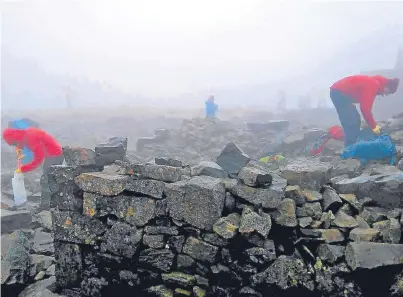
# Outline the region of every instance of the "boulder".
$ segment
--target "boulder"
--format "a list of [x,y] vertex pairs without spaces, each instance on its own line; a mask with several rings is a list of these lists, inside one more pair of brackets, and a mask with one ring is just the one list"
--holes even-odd
[[32,218],[31,213],[28,211],[23,210],[15,211],[11,211],[6,209],[2,209],[1,212],[1,233],[11,233],[19,229],[30,228],[30,226]]
[[127,138],[119,137],[113,137],[108,139],[106,143],[96,145],[95,150],[96,155],[95,159],[97,166],[102,166],[110,164],[117,160],[123,160],[126,154],[127,148]]
[[154,249],[150,248],[141,251],[138,260],[140,264],[146,267],[150,267],[150,268],[165,272],[169,272],[171,269],[175,255],[169,250],[167,249]]
[[282,200],[277,208],[277,212],[275,216],[274,215],[275,222],[279,225],[286,227],[295,227],[299,224],[298,223],[296,216],[296,208],[295,201],[291,199],[287,198],[283,200]]
[[93,150],[85,148],[77,147],[63,147],[63,154],[65,162],[67,166],[78,167],[76,166],[94,165],[96,164],[95,160],[96,156],[96,154]]
[[164,190],[165,188],[165,183],[161,181],[155,180],[150,180],[134,179],[132,178],[127,180],[125,190],[136,193],[137,194],[141,194],[149,196],[158,199],[162,199]]
[[323,193],[323,204],[322,202],[323,210],[326,211],[331,210],[334,212],[336,212],[341,206],[343,202],[342,201],[337,193],[333,188],[329,187],[325,187],[325,191]]
[[254,187],[254,186],[258,186],[266,184],[270,184],[272,181],[272,177],[268,171],[264,171],[260,169],[246,166],[241,169],[238,175],[238,178],[246,185]]
[[149,164],[143,164],[139,165],[132,165],[133,171],[138,174],[143,178],[148,179],[152,179],[160,181],[167,182],[171,183],[181,181],[185,175],[185,177],[190,177],[190,168],[188,167],[183,168],[163,165]]
[[35,230],[33,239],[32,250],[34,253],[43,255],[47,255],[49,256],[54,254],[53,235],[52,233],[48,233],[41,231],[37,229],[38,230]]
[[228,173],[220,166],[216,163],[211,161],[202,161],[197,165],[192,167],[191,170],[191,175],[194,176],[201,176],[199,175],[209,176],[217,178],[226,178],[228,177]]
[[226,239],[228,239],[232,238],[237,234],[240,224],[240,215],[237,213],[233,213],[225,217],[220,218],[213,226],[213,231],[222,237]]
[[354,228],[358,227],[358,222],[351,216],[340,210],[336,213],[334,221],[333,222],[334,225],[340,228]]
[[388,220],[377,222],[373,224],[373,228],[374,228],[380,231],[382,236],[383,242],[390,243],[398,244],[400,242],[401,236],[402,230],[401,232],[401,227],[399,221],[393,218],[391,218]]
[[388,266],[401,265],[403,257],[403,245],[399,244],[377,243],[361,242],[363,243],[349,243],[346,248],[345,253],[346,262],[350,268],[354,271],[358,269],[372,269],[380,267]]
[[243,234],[249,234],[253,232],[256,232],[260,234],[265,237],[269,234],[272,224],[270,215],[263,212],[259,214],[251,210],[251,209],[247,207],[243,209],[240,224],[239,232]]
[[209,244],[201,240],[194,237],[189,237],[186,241],[184,246],[183,248],[183,252],[191,257],[196,260],[203,261],[201,262],[215,263],[217,254],[218,252],[218,247]]
[[292,162],[288,163],[282,171],[281,176],[287,180],[290,185],[298,185],[303,188],[314,190],[320,190],[322,186],[330,180],[331,166],[330,164],[310,159],[297,159]]
[[364,207],[364,208],[360,216],[369,224],[371,225],[374,223],[387,219],[388,210],[384,208],[376,207]]
[[126,187],[126,183],[129,177],[120,175],[111,175],[103,173],[97,172],[92,173],[83,173],[75,179],[76,184],[84,191],[89,192],[96,193],[107,196],[114,196],[118,195],[124,191]]
[[356,228],[351,231],[349,235],[349,239],[355,242],[372,242],[377,241],[380,237],[380,231],[376,229],[372,228]]
[[300,207],[296,207],[296,214],[298,218],[305,217],[311,217],[314,219],[318,220],[321,218],[322,214],[322,208],[320,203],[318,202],[314,202],[316,203],[307,203]]
[[167,185],[165,191],[167,202],[168,211],[173,218],[177,220],[182,220],[198,228],[206,230],[212,230],[213,225],[221,216],[224,207],[225,195],[225,185],[218,179],[205,176],[200,176],[198,177],[194,177],[187,181],[183,181]]
[[34,225],[35,223],[38,227],[42,227],[44,231],[48,231],[48,232],[53,230],[52,223],[52,219],[50,211],[46,210],[44,210],[34,215],[33,214],[32,221]]
[[216,162],[220,166],[228,173],[233,176],[236,176],[244,166],[246,166],[250,160],[249,156],[244,153],[235,143],[231,142],[226,145],[226,146],[217,158]]
[[317,253],[319,257],[322,261],[326,261],[328,263],[332,264],[344,257],[345,246],[341,246],[326,244],[321,244],[318,248]]

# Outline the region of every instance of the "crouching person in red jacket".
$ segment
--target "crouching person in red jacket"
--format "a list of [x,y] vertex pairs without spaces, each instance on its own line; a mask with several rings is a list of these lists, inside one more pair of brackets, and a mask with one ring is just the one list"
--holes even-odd
[[339,116],[340,122],[344,131],[344,143],[345,147],[355,143],[360,132],[361,122],[360,116],[354,104],[359,104],[362,115],[369,126],[375,134],[380,134],[380,126],[378,126],[373,117],[371,112],[374,100],[377,95],[388,95],[396,92],[399,84],[399,79],[395,78],[389,79],[379,75],[375,76],[357,75],[353,75],[342,79],[333,84],[330,89],[330,96]]
[[41,195],[41,208],[46,209],[50,209],[50,189],[49,189],[47,173],[49,168],[54,165],[61,165],[64,159],[63,155],[62,148],[57,141],[43,130],[34,127],[30,127],[26,129],[20,129],[6,128],[3,132],[3,139],[10,145],[15,146],[20,149],[26,147],[33,152],[33,159],[31,163],[23,165],[20,169],[16,170],[24,173],[32,171],[43,164],[43,174],[40,181],[42,194]]

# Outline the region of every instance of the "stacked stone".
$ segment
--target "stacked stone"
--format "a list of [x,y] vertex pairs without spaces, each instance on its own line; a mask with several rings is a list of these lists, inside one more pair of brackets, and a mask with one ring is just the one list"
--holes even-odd
[[[145,164],[116,163],[100,172],[85,172],[79,167],[53,167],[52,175],[59,188],[53,195],[54,210],[52,214],[55,234],[56,286],[66,296],[111,296],[117,293],[121,296],[253,296],[364,296],[372,282],[366,280],[361,282],[352,276],[363,271],[392,271],[397,275],[402,268],[403,248],[401,241],[402,205],[392,209],[382,208],[376,199],[361,196],[363,187],[346,187],[350,178],[332,180],[332,165],[315,160],[290,162],[280,174],[275,174],[262,165],[253,161],[234,144],[230,142],[214,162],[203,162],[193,168],[173,158],[156,158],[154,162]],[[376,181],[379,195],[390,191],[390,184]],[[377,286],[378,296],[386,296],[383,286]],[[385,283],[391,286],[394,280],[392,275]]]

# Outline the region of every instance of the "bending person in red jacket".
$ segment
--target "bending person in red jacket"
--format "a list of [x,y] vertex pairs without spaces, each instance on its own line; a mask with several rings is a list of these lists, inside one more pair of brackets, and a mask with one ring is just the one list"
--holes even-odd
[[34,127],[30,127],[26,129],[20,129],[6,128],[3,132],[3,139],[10,145],[15,146],[21,150],[25,146],[33,152],[33,159],[31,163],[23,165],[22,167],[16,170],[24,173],[32,171],[37,168],[43,163],[43,174],[41,178],[42,195],[41,196],[41,206],[46,209],[50,207],[50,193],[47,175],[49,167],[53,165],[61,165],[64,159],[63,156],[62,148],[54,138],[42,130]]
[[373,103],[377,95],[387,95],[395,93],[399,84],[399,79],[396,78],[390,79],[380,76],[353,75],[342,79],[333,84],[330,89],[330,96],[339,116],[340,122],[344,130],[344,136],[345,146],[348,146],[356,142],[356,139],[360,132],[361,122],[360,116],[354,104],[359,104],[362,115],[369,126],[375,134],[380,134],[380,126],[378,126],[373,117],[371,112]]

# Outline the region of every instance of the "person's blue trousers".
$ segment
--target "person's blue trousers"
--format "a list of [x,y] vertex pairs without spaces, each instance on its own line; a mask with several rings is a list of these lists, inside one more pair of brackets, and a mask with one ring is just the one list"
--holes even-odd
[[360,133],[361,119],[360,115],[357,110],[353,103],[353,99],[346,95],[341,92],[336,90],[330,90],[330,96],[332,101],[335,107],[339,117],[339,119],[344,131],[344,146],[346,147],[350,145],[355,143]]

